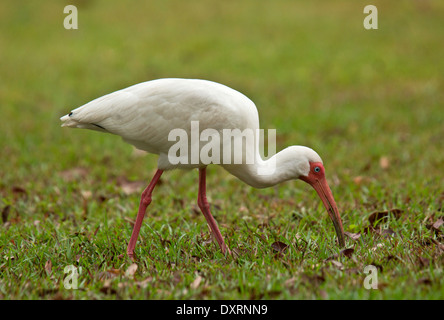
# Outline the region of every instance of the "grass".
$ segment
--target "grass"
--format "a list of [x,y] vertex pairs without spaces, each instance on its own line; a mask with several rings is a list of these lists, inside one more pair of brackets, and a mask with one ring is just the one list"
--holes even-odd
[[[63,4],[49,1],[0,4],[0,58],[1,64],[0,189],[2,220],[0,236],[0,299],[444,299],[442,227],[430,227],[443,216],[444,126],[443,104],[444,100],[442,25],[444,6],[440,1],[375,1],[379,14],[379,30],[368,31],[362,27],[364,1],[275,1],[271,3],[254,1],[150,1],[144,4],[120,1],[72,1],[79,9],[79,30],[63,29]],[[208,171],[208,191],[213,213],[231,249],[237,253],[237,258],[225,258],[212,240],[203,216],[197,212],[197,172],[168,171],[153,196],[136,249],[136,269],[124,255],[142,189],[155,172],[156,156],[141,156],[116,136],[60,128],[58,117],[99,96],[136,83],[162,77],[202,78],[221,82],[246,94],[257,104],[263,128],[277,128],[277,150],[296,143],[311,146],[323,157],[328,179],[342,215],[345,231],[361,235],[357,240],[347,238],[347,247],[354,250],[343,255],[335,243],[335,231],[314,191],[298,180],[263,190],[254,190],[213,165]],[[70,264],[81,270],[77,291],[64,288],[65,268]],[[378,290],[364,289],[365,265],[378,266]],[[370,214],[393,209],[402,209],[400,216],[390,215],[369,229]],[[279,240],[288,247],[278,252],[271,245]]]

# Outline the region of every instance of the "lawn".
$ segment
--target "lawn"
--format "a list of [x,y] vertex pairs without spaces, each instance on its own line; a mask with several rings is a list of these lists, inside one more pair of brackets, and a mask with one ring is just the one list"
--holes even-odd
[[[79,0],[68,2],[53,1],[1,2],[0,7],[0,138],[0,299],[443,299],[444,205],[444,89],[443,2],[439,0],[417,1],[377,1],[379,30],[366,30],[363,26],[365,1],[151,1]],[[141,193],[155,172],[157,157],[138,152],[116,136],[91,131],[60,128],[59,118],[78,106],[107,93],[147,80],[167,77],[200,78],[220,82],[243,92],[257,104],[262,129],[277,129],[277,151],[292,144],[310,146],[320,154],[348,236],[346,250],[338,247],[333,226],[314,190],[301,181],[290,181],[269,189],[254,190],[215,165],[208,168],[207,185],[212,211],[234,256],[226,258],[212,239],[204,218],[197,208],[198,171],[171,171],[163,175],[144,220],[133,262],[125,256]],[[78,8],[78,30],[65,30],[63,8],[70,3]],[[377,289],[366,289],[365,278],[377,272]],[[377,270],[367,274],[364,269],[371,264]],[[72,270],[78,270],[76,290]]]

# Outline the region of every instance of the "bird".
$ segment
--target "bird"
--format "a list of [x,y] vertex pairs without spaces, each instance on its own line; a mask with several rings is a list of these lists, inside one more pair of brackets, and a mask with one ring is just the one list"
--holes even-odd
[[[240,158],[234,159],[235,154],[239,149],[232,146],[232,137],[216,137],[226,132],[242,132],[259,130],[259,117],[257,108],[253,101],[240,92],[225,85],[208,80],[198,79],[162,78],[139,83],[108,94],[93,100],[73,110],[60,118],[62,127],[88,129],[121,136],[124,141],[146,152],[158,155],[157,169],[151,181],[142,193],[136,219],[126,252],[129,257],[133,258],[136,244],[145,214],[152,200],[152,192],[165,171],[176,169],[198,169],[199,175],[197,204],[206,219],[207,223],[223,254],[231,254],[231,250],[227,246],[216,222],[211,213],[206,194],[206,172],[207,166],[214,163],[222,166],[226,171],[254,188],[267,188],[289,180],[302,180],[314,188],[325,207],[335,229],[340,247],[345,247],[345,237],[341,218],[331,190],[326,179],[323,161],[316,151],[308,147],[298,145],[290,146],[266,159],[259,154],[259,139],[256,135],[241,145]],[[209,146],[202,143],[212,140],[212,161],[206,160],[199,156]],[[197,125],[200,134],[207,133],[206,137],[190,139]],[[248,156],[253,156],[252,160],[248,161]],[[182,147],[177,145],[182,141]],[[188,138],[180,139],[183,135]]]

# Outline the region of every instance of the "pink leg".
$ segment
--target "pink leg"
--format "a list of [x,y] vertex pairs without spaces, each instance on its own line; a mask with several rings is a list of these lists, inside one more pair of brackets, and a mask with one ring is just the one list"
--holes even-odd
[[127,253],[130,258],[133,258],[133,255],[135,247],[140,230],[146,210],[152,199],[151,196],[153,190],[160,178],[163,172],[163,170],[158,169],[155,174],[148,186],[143,192],[141,198],[138,212],[136,220],[134,227],[127,249]]
[[207,221],[207,222],[211,229],[224,255],[227,251],[231,256],[231,252],[226,245],[219,229],[215,220],[211,214],[209,204],[206,197],[206,168],[199,168],[199,187],[198,200],[198,204]]

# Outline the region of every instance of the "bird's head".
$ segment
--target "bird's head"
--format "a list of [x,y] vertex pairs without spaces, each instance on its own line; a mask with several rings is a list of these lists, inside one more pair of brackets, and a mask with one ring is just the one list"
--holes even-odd
[[297,149],[296,174],[299,179],[309,184],[314,188],[321,199],[334,225],[338,238],[339,246],[344,247],[345,245],[345,238],[342,223],[337,206],[325,176],[325,171],[322,160],[318,154],[310,148],[302,147],[296,147]]

